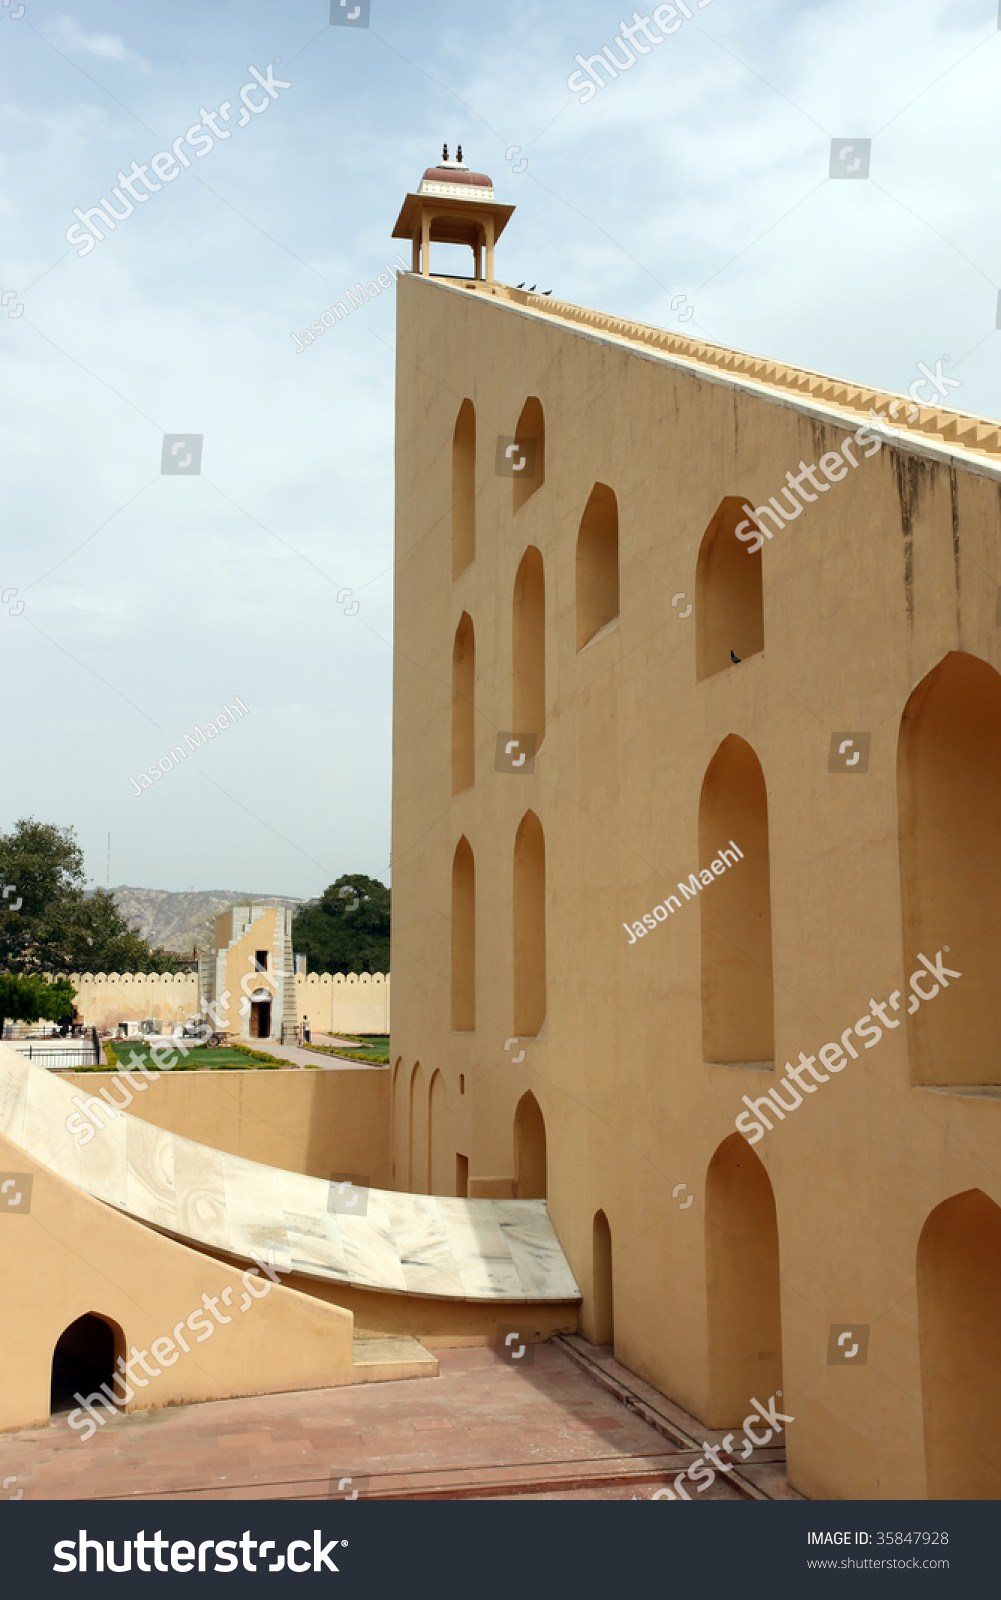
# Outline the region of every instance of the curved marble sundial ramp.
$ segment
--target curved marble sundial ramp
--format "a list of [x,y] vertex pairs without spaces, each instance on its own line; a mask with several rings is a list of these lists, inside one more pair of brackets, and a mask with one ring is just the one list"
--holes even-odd
[[[365,1215],[330,1211],[332,1188],[327,1181],[252,1162],[194,1142],[118,1111],[101,1098],[88,1095],[79,1082],[64,1083],[0,1045],[0,1132],[44,1166],[101,1202],[199,1249],[223,1253],[246,1263],[268,1262],[275,1272],[351,1288],[466,1302],[563,1303],[580,1301],[580,1291],[553,1230],[544,1201],[465,1200],[370,1189],[361,1192]],[[144,1091],[156,1095],[155,1081]]]

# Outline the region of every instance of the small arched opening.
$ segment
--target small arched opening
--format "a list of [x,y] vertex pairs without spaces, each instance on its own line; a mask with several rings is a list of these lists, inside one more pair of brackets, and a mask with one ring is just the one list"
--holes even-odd
[[529,1091],[521,1097],[516,1108],[514,1124],[514,1155],[515,1197],[519,1199],[545,1199],[547,1195],[547,1144],[545,1124],[541,1110],[533,1094]]
[[612,1241],[609,1223],[603,1210],[598,1210],[593,1218],[592,1237],[592,1278],[590,1304],[585,1298],[584,1328],[585,1336],[595,1345],[614,1346],[614,1304],[612,1258]]
[[62,1331],[54,1348],[51,1377],[50,1410],[53,1415],[69,1411],[80,1404],[78,1395],[85,1399],[94,1397],[94,1405],[103,1405],[110,1411],[124,1408],[126,1400],[123,1380],[117,1366],[118,1359],[126,1356],[126,1343],[123,1330],[112,1320],[92,1312],[78,1318]]
[[428,1125],[427,1121],[428,1105],[423,1069],[418,1061],[413,1068],[410,1083],[409,1108],[409,1135],[408,1190],[413,1193],[427,1193]]
[[448,1136],[446,1096],[444,1079],[440,1070],[436,1070],[432,1076],[429,1094],[428,1125],[428,1168],[429,1178],[428,1193],[436,1195],[450,1195],[452,1182],[451,1162],[448,1152],[449,1140]]

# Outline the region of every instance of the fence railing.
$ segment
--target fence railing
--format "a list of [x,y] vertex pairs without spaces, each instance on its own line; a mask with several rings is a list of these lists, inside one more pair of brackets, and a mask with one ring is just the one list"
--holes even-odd
[[74,1067],[91,1066],[98,1064],[99,1056],[95,1058],[93,1047],[88,1043],[84,1043],[73,1049],[46,1049],[30,1045],[20,1048],[11,1044],[17,1054],[40,1066],[51,1069],[66,1069]]

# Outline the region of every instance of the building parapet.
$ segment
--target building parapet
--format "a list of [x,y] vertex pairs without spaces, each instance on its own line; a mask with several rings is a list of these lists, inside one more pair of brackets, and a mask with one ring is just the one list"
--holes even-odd
[[598,334],[605,335],[764,386],[787,392],[806,402],[811,401],[874,420],[882,419],[882,427],[900,440],[940,442],[1001,466],[1001,423],[941,406],[920,405],[912,399],[893,392],[857,384],[681,334],[500,284],[454,279],[457,287],[506,301],[557,322],[572,323]]

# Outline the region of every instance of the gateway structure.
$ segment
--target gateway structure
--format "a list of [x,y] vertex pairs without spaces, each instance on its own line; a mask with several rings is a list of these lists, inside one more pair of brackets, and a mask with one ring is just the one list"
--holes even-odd
[[[399,279],[398,350],[392,1147],[397,1188],[445,1196],[543,1198],[583,1296],[583,1331],[712,1427],[739,1428],[755,1397],[783,1394],[792,1485],[819,1498],[988,1498],[1001,1494],[993,1437],[1001,1420],[1001,985],[1001,612],[1001,433],[996,425],[492,282],[493,186],[434,168],[400,215],[421,272]],[[735,1119],[789,1073],[847,1030],[855,1046],[823,1081],[803,1076],[800,1104],[752,1148]],[[622,931],[733,840],[742,857],[651,937]],[[437,238],[471,244],[475,278],[432,277],[429,254]],[[943,950],[953,976],[931,1003],[908,1007],[910,975]]]

